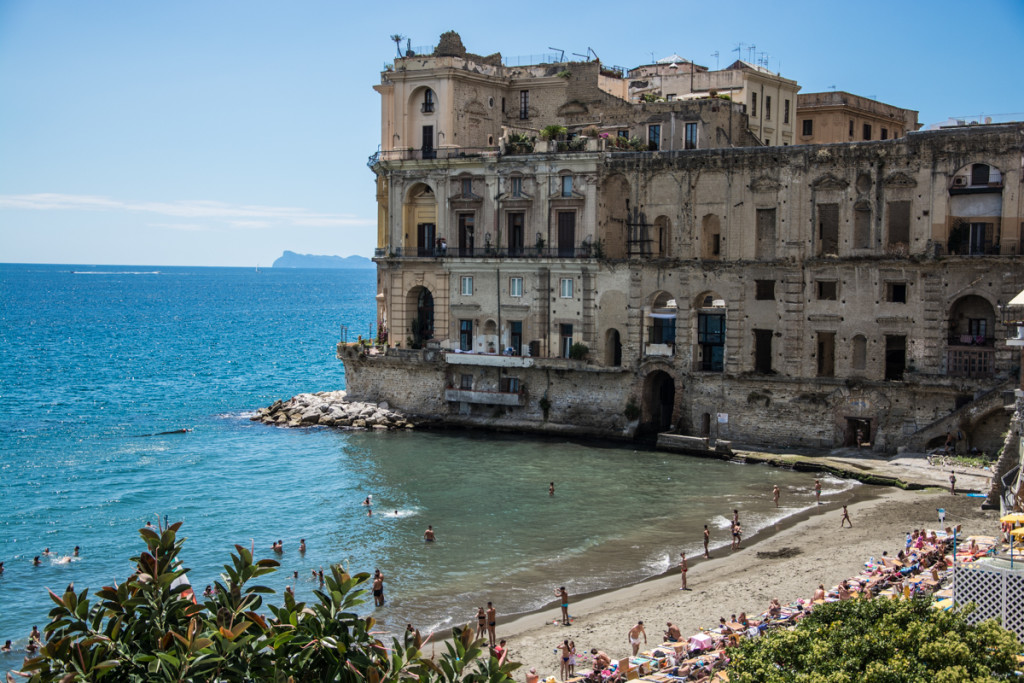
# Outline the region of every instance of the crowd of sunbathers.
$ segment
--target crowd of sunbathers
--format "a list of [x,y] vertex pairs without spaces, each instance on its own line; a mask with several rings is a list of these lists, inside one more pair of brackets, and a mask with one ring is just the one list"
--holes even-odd
[[[742,613],[720,618],[719,623],[684,640],[678,627],[669,622],[661,645],[638,655],[617,660],[596,649],[592,650],[594,668],[570,680],[588,683],[609,683],[620,680],[637,679],[651,683],[670,683],[715,680],[728,663],[728,648],[738,644],[744,638],[757,636],[767,629],[793,626],[818,605],[863,596],[909,597],[937,592],[949,577],[954,549],[954,530],[948,527],[942,531],[915,530],[907,534],[906,547],[893,558],[884,553],[880,559],[871,557],[861,573],[844,581],[828,591],[820,584],[810,599],[801,599],[785,605],[773,598],[766,610],[753,619]],[[957,560],[967,561],[992,552],[996,540],[983,537],[959,538],[956,547]]]

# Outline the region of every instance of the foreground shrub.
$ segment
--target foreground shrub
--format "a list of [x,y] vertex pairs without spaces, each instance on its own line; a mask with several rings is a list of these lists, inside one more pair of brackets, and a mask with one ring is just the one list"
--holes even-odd
[[140,529],[147,550],[133,559],[137,570],[121,585],[102,587],[91,601],[87,590],[50,596],[56,605],[45,629],[46,645],[24,666],[32,681],[70,683],[74,681],[274,681],[344,681],[350,683],[396,683],[403,681],[422,683],[502,683],[519,664],[501,664],[485,650],[484,641],[474,639],[472,628],[453,629],[453,639],[435,663],[423,654],[420,635],[408,633],[386,645],[371,633],[375,620],[355,613],[365,594],[368,573],[351,575],[335,564],[311,603],[298,602],[286,591],[282,605],[268,605],[272,617],[262,612],[263,596],[275,592],[266,586],[253,585],[256,579],[276,570],[276,560],[253,560],[250,550],[237,545],[212,597],[197,605],[187,596],[191,589],[181,578],[187,571],[177,559],[184,541],[177,538],[179,522],[163,530]]

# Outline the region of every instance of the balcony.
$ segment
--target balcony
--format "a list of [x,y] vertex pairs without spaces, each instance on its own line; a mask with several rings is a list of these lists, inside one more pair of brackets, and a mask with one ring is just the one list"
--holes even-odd
[[526,368],[534,366],[535,358],[527,356],[511,356],[492,354],[446,352],[445,357],[446,362],[452,365],[462,365],[509,368]]
[[580,246],[564,247],[541,247],[497,248],[492,246],[470,247],[448,246],[444,248],[432,247],[396,247],[389,249],[379,248],[375,250],[375,258],[393,257],[398,258],[454,258],[491,259],[552,259],[556,258],[571,259],[598,258],[598,254],[593,245],[585,244]]
[[953,347],[987,347],[992,348],[995,344],[995,338],[981,335],[960,334],[948,335],[947,342],[948,346]]
[[507,406],[525,406],[525,394],[521,392],[511,392],[476,390],[448,388],[445,392],[445,400],[449,402],[459,402],[475,404]]
[[499,153],[499,147],[480,147],[476,148],[462,147],[442,147],[439,148],[382,150],[371,156],[368,165],[372,166],[379,162],[432,160],[439,159],[480,158],[497,157]]

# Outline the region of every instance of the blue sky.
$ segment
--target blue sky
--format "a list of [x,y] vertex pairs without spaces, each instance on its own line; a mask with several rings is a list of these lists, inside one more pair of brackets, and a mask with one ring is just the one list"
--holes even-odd
[[442,31],[457,30],[470,52],[511,56],[546,54],[551,46],[582,55],[592,48],[604,63],[629,68],[675,52],[714,69],[736,59],[736,44],[756,45],[756,56],[767,53],[768,67],[800,82],[803,92],[841,89],[917,110],[924,125],[955,116],[992,115],[999,120],[1024,120],[1024,91],[1020,69],[1024,45],[1024,4],[1019,0],[968,2],[732,2],[568,3],[391,2],[384,4],[295,0],[287,1],[0,0],[0,262],[168,265],[268,265],[286,249],[306,253],[371,256],[375,239],[374,184],[365,161],[379,143],[379,97],[371,88],[396,52],[390,34],[408,35],[414,47],[433,45]]

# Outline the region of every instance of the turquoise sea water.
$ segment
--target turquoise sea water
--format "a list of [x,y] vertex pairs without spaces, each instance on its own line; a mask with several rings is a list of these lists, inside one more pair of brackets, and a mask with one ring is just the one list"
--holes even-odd
[[[673,566],[680,550],[698,551],[702,524],[711,525],[715,544],[727,543],[728,514],[738,506],[748,534],[812,505],[813,477],[795,472],[694,459],[618,446],[462,432],[375,433],[265,427],[247,418],[257,408],[298,393],[344,388],[343,368],[333,354],[342,324],[352,337],[374,326],[375,274],[367,271],[0,265],[0,562],[0,639],[23,644],[33,624],[43,627],[49,607],[45,588],[93,587],[123,580],[130,572],[129,558],[142,547],[136,531],[147,521],[184,520],[184,558],[197,593],[214,580],[234,544],[255,545],[259,555],[271,557],[270,543],[283,538],[282,569],[266,582],[279,591],[292,584],[301,598],[316,588],[310,571],[340,561],[356,571],[384,571],[388,604],[376,612],[387,628],[402,628],[408,621],[425,630],[470,619],[478,605],[492,599],[503,616],[551,603],[555,586],[566,585],[572,595],[634,582]],[[826,479],[826,498],[842,499],[854,484]],[[781,510],[771,506],[771,486],[778,483],[784,492]],[[436,527],[437,543],[421,541],[427,523]],[[48,547],[53,554],[34,567],[31,560]],[[373,516],[359,503],[372,493]],[[67,561],[75,545],[81,546],[81,557]],[[301,556],[297,545],[304,536],[309,550]]]

